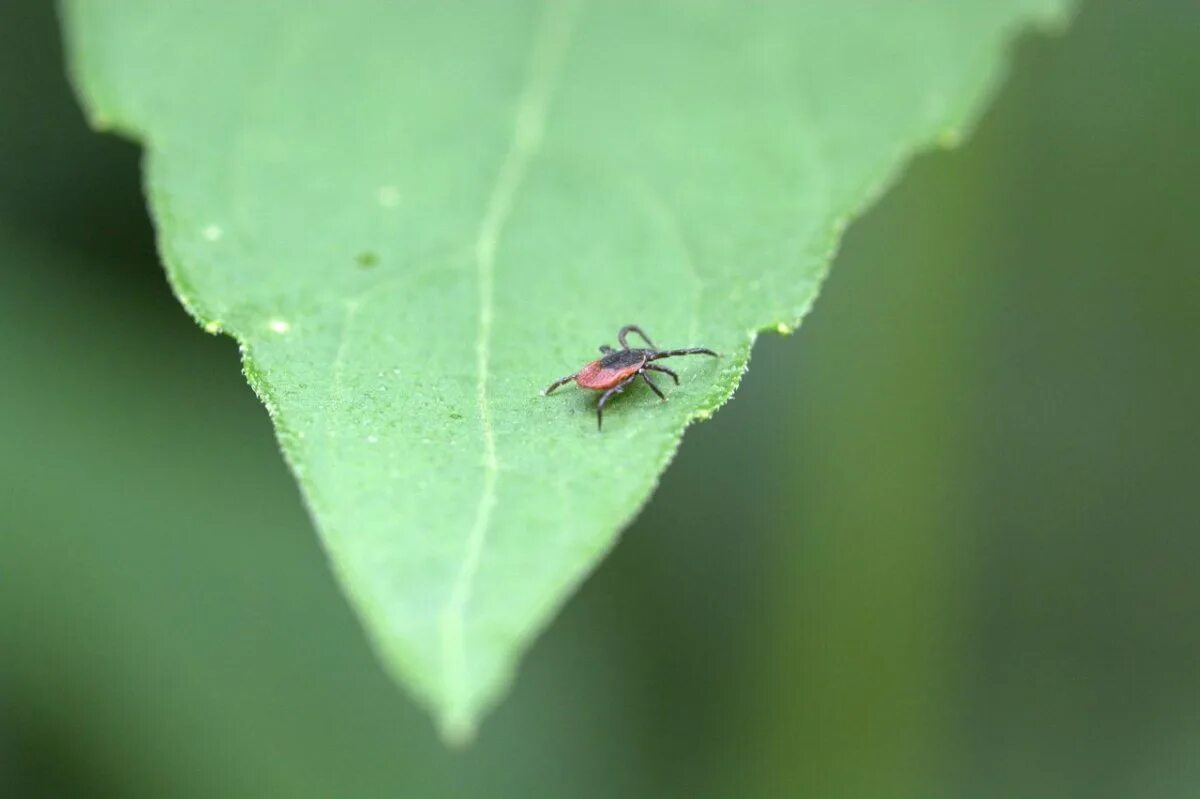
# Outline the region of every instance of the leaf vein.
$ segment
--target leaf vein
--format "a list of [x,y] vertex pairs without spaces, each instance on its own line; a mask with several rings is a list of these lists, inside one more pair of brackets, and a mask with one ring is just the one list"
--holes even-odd
[[439,618],[439,622],[447,711],[443,718],[444,733],[451,739],[465,739],[473,734],[467,672],[464,622],[495,505],[499,478],[499,463],[488,393],[494,301],[495,262],[499,243],[530,165],[541,148],[549,106],[570,39],[574,3],[544,0],[527,67],[526,77],[518,97],[509,144],[487,202],[476,236],[474,252],[478,290],[479,318],[476,341],[476,398],[482,431],[483,451],[483,483],[473,522],[467,536],[463,561]]

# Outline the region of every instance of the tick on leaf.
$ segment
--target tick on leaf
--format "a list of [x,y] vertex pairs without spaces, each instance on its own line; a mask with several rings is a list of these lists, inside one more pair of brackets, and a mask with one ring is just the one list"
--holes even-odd
[[[679,377],[673,370],[650,362],[670,357],[693,354],[701,354],[718,357],[718,353],[706,348],[697,347],[668,350],[660,350],[637,325],[626,325],[619,330],[618,338],[621,348],[616,350],[606,345],[599,346],[603,357],[587,364],[577,372],[559,379],[545,389],[544,394],[548,395],[561,386],[574,380],[581,388],[604,392],[597,404],[597,427],[601,430],[603,408],[609,399],[622,391],[639,377],[665,402],[666,397],[648,375],[648,371],[660,372],[670,376],[678,386]],[[635,333],[647,343],[648,348],[630,348],[625,337],[630,333]]]

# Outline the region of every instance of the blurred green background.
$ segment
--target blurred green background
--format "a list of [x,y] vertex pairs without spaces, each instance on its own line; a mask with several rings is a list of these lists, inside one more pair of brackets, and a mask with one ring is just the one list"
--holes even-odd
[[794,337],[765,336],[736,399],[710,422],[693,428],[657,494],[615,551],[531,651],[514,688],[468,751],[446,751],[428,719],[384,676],[331,576],[263,412],[240,376],[234,343],[202,334],[171,297],[155,255],[132,145],[88,132],[66,83],[51,4],[10,0],[0,6],[0,714],[0,795],[18,797],[797,797],[1194,797],[1200,795],[1200,433],[1200,190],[1200,6],[1193,2],[1089,1],[1064,37],[1026,36],[1015,45],[1013,74],[976,132],[960,150],[922,155],[882,202],[851,228],[817,309]]

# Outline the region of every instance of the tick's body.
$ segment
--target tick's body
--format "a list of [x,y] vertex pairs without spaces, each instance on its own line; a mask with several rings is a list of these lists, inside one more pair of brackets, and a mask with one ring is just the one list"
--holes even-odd
[[652,350],[636,349],[626,349],[614,351],[586,365],[572,377],[581,388],[596,390],[606,390],[639,373],[645,366]]
[[[589,363],[577,372],[557,380],[543,392],[548,395],[561,386],[573,380],[581,388],[604,392],[597,405],[597,424],[601,428],[603,407],[611,396],[618,393],[639,377],[665,402],[666,398],[646,372],[654,371],[666,374],[679,383],[678,374],[667,368],[650,362],[659,359],[690,354],[704,354],[716,357],[718,353],[706,348],[689,348],[663,351],[658,350],[639,327],[630,324],[620,330],[618,336],[621,349],[615,350],[605,344],[600,347],[603,357]],[[649,345],[649,349],[628,347],[626,336],[631,332],[637,334]]]

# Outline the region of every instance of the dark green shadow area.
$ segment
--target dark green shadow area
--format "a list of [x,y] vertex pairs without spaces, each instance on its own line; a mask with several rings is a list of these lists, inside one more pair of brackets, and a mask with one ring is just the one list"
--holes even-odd
[[0,257],[0,796],[27,797],[534,797],[1194,797],[1200,784],[1200,537],[1197,343],[1200,339],[1200,8],[1191,2],[1089,2],[1065,37],[1022,39],[1013,75],[979,129],[961,150],[924,155],[879,206],[853,226],[814,314],[792,338],[765,337],[734,403],[692,430],[651,505],[529,656],[513,690],[467,752],[445,751],[428,720],[384,676],[333,581],[262,410],[240,376],[232,342],[200,333],[168,293],[140,196],[135,147],[87,132],[65,82],[49,4],[17,1],[0,12]]

